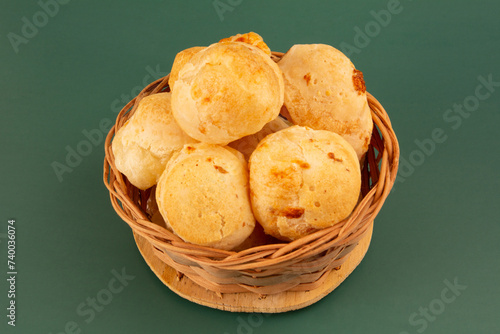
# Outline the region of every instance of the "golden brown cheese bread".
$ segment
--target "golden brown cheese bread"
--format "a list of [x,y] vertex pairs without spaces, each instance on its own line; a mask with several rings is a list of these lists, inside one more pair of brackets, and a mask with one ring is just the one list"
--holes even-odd
[[258,132],[269,122],[277,117],[283,102],[284,87],[282,74],[276,63],[260,49],[248,44],[237,42],[214,43],[205,49],[198,52],[184,65],[180,71],[172,93],[172,106],[173,114],[178,124],[188,135],[202,142],[224,145],[243,137]]
[[285,99],[284,103],[294,124],[310,127],[319,130],[328,130],[338,133],[353,146],[360,161],[367,150],[371,136],[373,125],[371,114],[366,95],[366,89],[362,73],[356,69],[350,60],[340,51],[331,46],[322,44],[304,44],[302,45],[294,45],[282,58],[278,64],[283,73],[285,84]]
[[254,134],[244,137],[232,142],[228,145],[242,153],[248,161],[251,154],[255,149],[263,138],[270,134],[286,128],[292,125],[279,116],[272,121],[268,123],[258,132]]
[[249,162],[251,201],[254,214],[257,220],[263,227],[265,232],[279,239],[287,241],[294,240],[320,229],[332,226],[349,216],[357,202],[360,191],[361,181],[359,162],[353,147],[339,135],[329,131],[312,129],[299,126],[293,126],[265,137],[252,154]]
[[253,231],[255,224],[255,219],[252,213],[248,192],[248,175],[246,162],[242,154],[231,148],[211,144],[199,143],[185,145],[183,149],[174,155],[169,162],[157,185],[156,192],[156,199],[160,213],[171,230],[186,242],[206,246],[228,250],[240,245]]
[[179,52],[174,59],[168,82],[171,90],[173,90],[176,81],[180,70],[194,55],[206,47],[192,47]]
[[156,184],[166,165],[175,150],[182,148],[184,144],[198,142],[184,133],[174,120],[171,110],[171,93],[159,93],[142,98],[134,114],[116,133],[112,143],[112,149],[117,169],[128,178],[131,183],[138,188],[144,190]]

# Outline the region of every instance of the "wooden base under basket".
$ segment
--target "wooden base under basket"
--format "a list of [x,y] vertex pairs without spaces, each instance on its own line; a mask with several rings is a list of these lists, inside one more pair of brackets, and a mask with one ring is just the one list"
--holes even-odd
[[231,293],[223,294],[221,298],[215,293],[204,288],[195,283],[185,276],[179,279],[175,270],[161,261],[154,255],[151,244],[144,238],[134,233],[135,240],[139,250],[152,271],[156,274],[158,278],[174,292],[182,297],[198,304],[226,311],[237,312],[280,313],[300,309],[310,305],[324,297],[341,284],[359,264],[368,250],[371,239],[373,227],[373,222],[369,227],[366,234],[356,247],[352,250],[349,256],[340,269],[331,271],[325,282],[318,288],[310,291],[286,292],[270,295],[262,296],[252,293]]

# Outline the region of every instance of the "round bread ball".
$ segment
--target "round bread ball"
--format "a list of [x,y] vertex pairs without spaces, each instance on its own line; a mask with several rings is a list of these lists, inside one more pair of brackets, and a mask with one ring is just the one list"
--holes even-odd
[[276,63],[271,60],[269,56],[257,47],[242,42],[225,42],[214,44],[196,53],[181,69],[173,90],[172,101],[173,114],[180,127],[192,137],[202,142],[214,144],[226,145],[230,142],[259,131],[269,122],[277,117],[283,102],[284,87],[282,75]]
[[365,84],[362,72],[357,70],[349,59],[340,51],[331,46],[322,44],[300,44],[292,47],[282,58],[278,64],[283,73],[285,85],[285,97],[284,104],[290,115],[293,123],[319,130],[328,130],[339,134],[351,144],[355,150],[360,161],[368,149],[370,141],[373,125],[370,108],[367,101]]
[[197,53],[207,47],[193,47],[186,49],[179,52],[174,59],[174,60],[169,77],[168,83],[171,90],[171,92],[174,88],[175,82],[178,77],[180,69]]
[[305,127],[293,126],[265,137],[252,154],[249,161],[251,200],[253,211],[257,220],[263,227],[265,232],[276,238],[287,241],[294,240],[318,230],[332,226],[349,216],[357,203],[361,185],[361,177],[358,159],[352,146],[339,135],[330,131],[322,130],[315,130]]
[[194,244],[227,250],[231,249],[241,244],[253,231],[255,224],[255,219],[252,212],[248,192],[248,174],[246,162],[242,154],[231,148],[206,143],[188,144],[171,158],[157,185],[156,192],[156,198],[159,210],[169,228],[184,241]]
[[173,152],[182,148],[184,144],[198,142],[186,134],[176,123],[171,111],[171,93],[158,93],[143,98],[132,116],[116,133],[112,142],[112,148],[116,167],[133,185],[142,190],[148,189],[156,184]]

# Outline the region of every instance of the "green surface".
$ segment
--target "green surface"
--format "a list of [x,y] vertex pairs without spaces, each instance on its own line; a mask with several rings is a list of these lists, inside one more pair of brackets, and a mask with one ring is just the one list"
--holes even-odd
[[[70,1],[51,16],[44,15],[36,1],[3,0],[0,6],[0,95],[1,99],[0,268],[0,333],[8,333],[344,333],[500,333],[499,189],[499,141],[496,132],[500,122],[499,1],[404,1],[392,8],[393,1],[265,1],[219,0],[228,9],[219,16],[212,1]],[[401,146],[402,167],[398,183],[376,220],[372,244],[363,262],[339,288],[316,304],[300,311],[268,316],[229,313],[196,305],[177,296],[161,283],[144,262],[133,241],[129,227],[114,213],[101,178],[104,153],[99,123],[116,119],[116,110],[146,83],[168,71],[177,52],[190,46],[207,45],[229,35],[253,30],[263,35],[272,50],[284,52],[295,43],[322,43],[356,47],[350,58],[364,74],[368,90],[377,97],[389,113]],[[7,326],[7,220],[16,219],[16,327]],[[69,150],[80,148],[88,153],[58,180],[53,168],[54,161],[64,164]],[[393,11],[388,22],[377,23],[370,12],[389,8]],[[478,89],[484,100],[474,99],[480,76],[498,83],[493,87]],[[447,109],[468,102],[471,112],[462,114]],[[129,279],[122,283],[112,278],[124,270]],[[93,134],[94,144],[86,145],[85,131]],[[369,31],[372,37],[361,38],[357,28]],[[35,21],[41,26],[35,31],[27,26]],[[446,286],[455,282],[460,286],[455,292]],[[95,297],[107,305],[90,305]],[[427,143],[422,150],[415,141]]]

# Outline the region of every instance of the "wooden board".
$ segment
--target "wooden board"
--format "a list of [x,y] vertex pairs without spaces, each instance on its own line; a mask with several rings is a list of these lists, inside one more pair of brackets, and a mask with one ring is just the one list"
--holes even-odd
[[368,250],[372,235],[373,225],[372,223],[367,233],[351,253],[340,269],[331,271],[324,284],[314,290],[302,292],[285,292],[266,296],[263,298],[256,294],[250,293],[234,293],[224,294],[220,298],[216,293],[209,291],[195,283],[185,276],[178,280],[176,271],[161,261],[154,255],[151,244],[144,238],[134,233],[136,243],[140,252],[151,269],[164,284],[177,294],[182,297],[198,304],[226,311],[239,312],[278,313],[301,309],[314,303],[327,295],[342,283],[359,264]]

